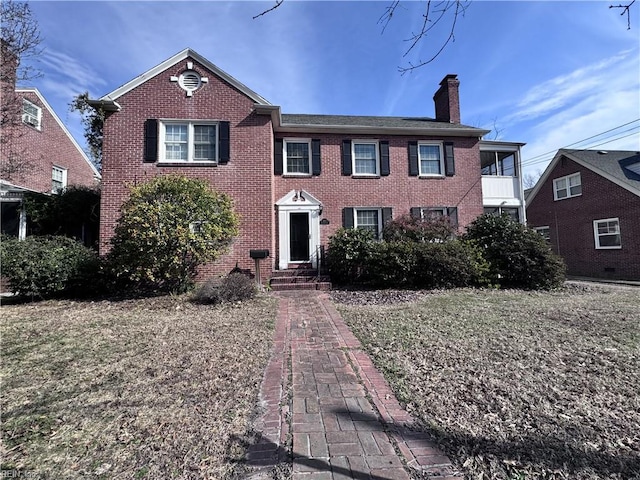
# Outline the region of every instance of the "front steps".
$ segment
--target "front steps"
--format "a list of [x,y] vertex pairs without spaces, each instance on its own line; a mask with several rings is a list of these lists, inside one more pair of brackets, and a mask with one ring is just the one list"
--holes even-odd
[[288,270],[277,270],[272,272],[270,283],[271,290],[275,291],[308,290],[318,290],[327,291],[331,289],[331,284],[328,276],[319,274],[317,269],[313,269],[310,264],[290,264]]

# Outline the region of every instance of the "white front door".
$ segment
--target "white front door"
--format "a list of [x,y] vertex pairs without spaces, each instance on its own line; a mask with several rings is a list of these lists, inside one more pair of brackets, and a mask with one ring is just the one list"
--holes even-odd
[[317,199],[307,192],[300,190],[293,190],[276,202],[278,216],[279,260],[278,269],[287,269],[290,263],[305,263],[310,262],[315,269],[317,267],[320,242],[319,233],[319,222],[322,205]]

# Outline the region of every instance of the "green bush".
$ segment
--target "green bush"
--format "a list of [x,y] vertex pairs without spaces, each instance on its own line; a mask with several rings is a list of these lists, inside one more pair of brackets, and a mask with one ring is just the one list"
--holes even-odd
[[188,290],[192,286],[199,266],[217,259],[228,247],[238,232],[238,218],[233,210],[231,198],[210,188],[206,181],[174,175],[156,177],[141,185],[132,188],[129,200],[123,204],[112,242],[112,248],[108,256],[109,266],[118,286],[150,292],[169,292],[180,293]]
[[240,273],[232,273],[222,278],[213,278],[206,281],[198,288],[193,296],[195,302],[207,304],[216,304],[224,302],[234,302],[247,300],[255,296],[256,290],[255,282],[247,275]]
[[457,240],[441,243],[397,242],[380,242],[372,245],[370,260],[367,265],[365,279],[371,286],[390,288],[388,287],[422,288],[449,288],[471,286],[481,286],[486,284],[485,276],[488,270],[488,265],[479,249],[470,243]]
[[0,259],[2,276],[7,278],[12,292],[21,296],[48,298],[56,296],[76,296],[88,294],[91,287],[99,270],[99,260],[95,252],[70,238],[64,237],[49,236],[41,237],[31,236],[22,241],[12,238],[3,237],[0,246]]
[[481,249],[490,266],[489,277],[491,283],[509,288],[538,289],[551,289],[560,287],[564,283],[566,270],[564,262],[560,257],[553,253],[546,241],[535,231],[513,220],[507,215],[497,216],[483,215],[468,226],[464,238],[475,243]]
[[404,241],[421,242],[443,242],[454,238],[457,232],[457,229],[448,216],[435,216],[428,218],[421,218],[408,215],[403,215],[390,221],[384,226],[383,233],[383,239],[387,242],[400,242]]
[[337,284],[347,284],[360,282],[364,271],[365,266],[368,262],[371,248],[373,244],[373,235],[369,230],[361,229],[348,229],[340,228],[329,240],[328,257],[329,271],[332,281]]

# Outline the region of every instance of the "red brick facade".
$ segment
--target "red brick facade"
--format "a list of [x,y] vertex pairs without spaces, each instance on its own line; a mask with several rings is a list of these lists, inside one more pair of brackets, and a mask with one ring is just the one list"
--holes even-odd
[[87,159],[65,129],[61,126],[49,107],[35,89],[17,90],[18,99],[24,98],[42,109],[41,125],[39,129],[23,123],[16,125],[13,133],[3,132],[3,135],[8,135],[9,141],[2,143],[4,158],[11,151],[18,154],[28,163],[29,167],[26,171],[4,179],[15,185],[39,192],[49,193],[52,189],[52,168],[56,166],[66,170],[67,180],[67,185],[96,186],[98,182],[97,173],[89,164]]
[[[394,217],[408,213],[411,207],[449,206],[457,208],[459,226],[464,227],[483,212],[479,155],[479,137],[483,132],[472,134],[448,133],[451,127],[442,128],[442,136],[399,133],[387,134],[356,134],[345,128],[343,133],[304,132],[299,128],[289,135],[285,126],[274,124],[268,104],[261,110],[256,108],[256,100],[241,85],[215,74],[202,58],[191,54],[169,65],[163,64],[143,81],[131,83],[100,101],[110,102],[114,112],[107,116],[104,131],[100,247],[102,255],[108,251],[121,206],[128,196],[128,187],[157,175],[176,173],[204,179],[214,188],[231,196],[241,219],[239,236],[235,240],[229,253],[204,271],[203,275],[226,273],[237,265],[241,268],[254,270],[254,262],[249,255],[250,249],[268,249],[271,256],[261,262],[262,279],[268,279],[279,262],[279,216],[277,202],[292,190],[307,192],[322,203],[322,213],[313,217],[319,228],[319,245],[326,246],[329,238],[342,224],[342,208],[347,207],[391,207]],[[160,162],[144,162],[145,122],[149,119],[213,120],[230,123],[230,157],[227,164],[193,166],[188,164],[165,166]],[[389,142],[390,175],[371,178],[357,178],[341,174],[341,144],[344,139],[373,139]],[[288,137],[320,139],[321,171],[319,175],[307,176],[274,175],[274,140]],[[424,141],[452,142],[455,159],[455,175],[438,178],[422,178],[408,175],[408,141]],[[209,80],[189,96],[176,80],[189,64],[188,68]]]
[[[531,202],[527,204],[528,225],[534,227],[549,226],[551,247],[566,260],[569,275],[587,277],[636,280],[640,280],[640,197],[590,169],[566,157],[562,157],[551,171]],[[593,221],[618,217],[622,244],[620,249],[596,249]],[[554,201],[553,180],[580,172],[582,193],[575,197]]]

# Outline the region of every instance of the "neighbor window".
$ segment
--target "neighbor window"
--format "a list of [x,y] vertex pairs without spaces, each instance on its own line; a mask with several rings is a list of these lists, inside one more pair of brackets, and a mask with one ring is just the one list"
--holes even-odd
[[373,235],[377,240],[381,235],[381,213],[380,209],[356,209],[355,212],[354,219],[355,227],[371,231]]
[[579,172],[571,175],[555,179],[553,180],[554,192],[554,200],[560,200],[582,195],[581,180],[581,176]]
[[311,175],[310,163],[311,142],[307,139],[285,139],[284,143],[285,167],[285,174],[298,174]]
[[352,144],[353,171],[354,175],[379,175],[378,141],[353,141]]
[[41,108],[29,101],[23,98],[22,119],[23,123],[27,124],[39,130],[41,129],[41,124],[42,112]]
[[594,229],[595,245],[596,249],[617,249],[621,248],[621,239],[619,222],[619,218],[608,218],[610,219],[597,220],[593,221]]
[[418,143],[419,167],[419,176],[442,176],[444,169],[442,147],[440,144]]
[[172,162],[185,162],[189,161],[200,162],[212,162],[217,161],[218,155],[217,147],[218,143],[218,127],[217,123],[205,122],[162,122],[160,130],[161,146],[161,161]]
[[431,208],[421,208],[420,210],[422,219],[427,220],[447,216],[447,209],[443,207]]
[[540,227],[533,227],[533,230],[540,234],[545,240],[545,241],[550,242],[550,227],[548,226],[542,226]]
[[499,151],[480,151],[481,163],[481,175],[500,176],[509,176],[513,177],[517,176],[516,171],[516,153],[509,151],[505,152]]
[[52,169],[52,193],[58,193],[66,187],[67,183],[67,170],[61,167],[53,166]]

